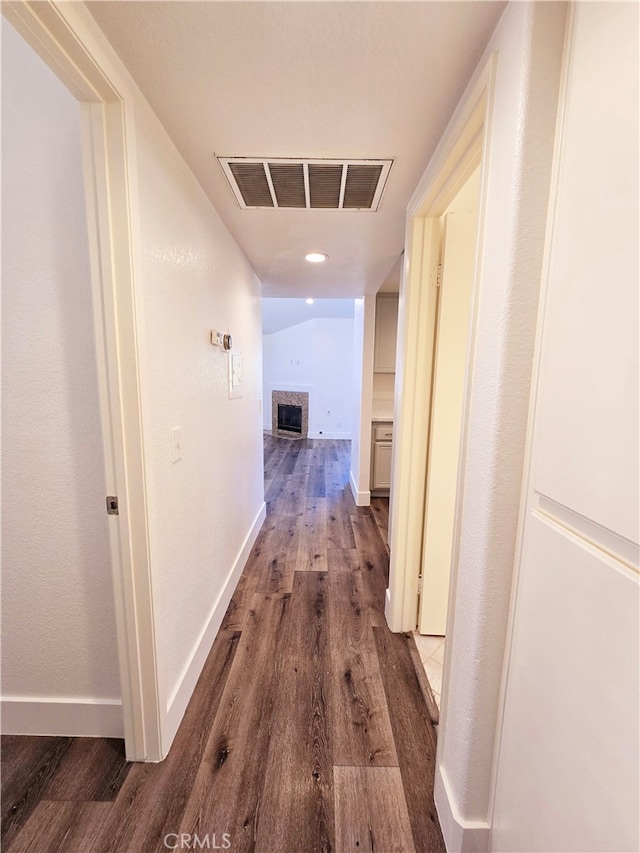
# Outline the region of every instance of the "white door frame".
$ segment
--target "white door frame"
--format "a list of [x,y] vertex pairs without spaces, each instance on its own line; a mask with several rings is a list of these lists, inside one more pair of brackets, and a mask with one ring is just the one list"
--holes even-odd
[[[467,367],[469,360],[469,336],[477,246],[479,187],[480,170],[476,169],[440,219],[441,241],[434,338],[434,360],[430,396],[429,446],[427,455],[426,490],[421,567],[421,589],[418,611],[418,633],[444,636],[446,629],[455,502],[458,487],[462,420]],[[465,279],[460,278],[460,262],[465,263]],[[453,387],[457,388],[457,403],[450,397]],[[456,333],[461,335],[452,350],[451,342]],[[458,331],[451,326],[452,316],[460,327]],[[451,374],[450,357],[458,368]]]
[[[387,623],[393,632],[416,630],[418,615],[418,580],[422,559],[431,402],[437,304],[436,280],[440,248],[440,218],[477,166],[481,163],[478,246],[482,245],[486,191],[488,152],[486,129],[489,125],[492,108],[496,58],[492,55],[458,109],[407,208],[405,251],[405,264],[401,283],[399,308],[393,467],[390,511],[392,515],[390,576],[385,608]],[[466,453],[466,427],[469,405],[469,386],[476,326],[476,278],[472,301],[469,346],[452,554],[448,624],[455,607],[455,567],[457,562],[463,470]]]
[[138,239],[137,194],[133,123],[133,94],[129,83],[111,69],[74,4],[49,2],[29,3],[15,0],[3,3],[2,13],[80,102],[100,403],[107,492],[119,498],[119,515],[108,517],[109,526],[126,755],[128,760],[156,761],[162,759],[161,724],[163,718],[158,681],[154,627],[139,356],[140,307],[136,302],[136,263]]

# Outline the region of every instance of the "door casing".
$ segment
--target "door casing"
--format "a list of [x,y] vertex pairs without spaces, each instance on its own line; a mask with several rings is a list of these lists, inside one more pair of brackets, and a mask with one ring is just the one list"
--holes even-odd
[[425,514],[421,568],[422,581],[418,617],[418,629],[421,634],[444,635],[446,630],[452,535],[459,462],[460,428],[464,400],[466,366],[469,359],[469,330],[470,302],[473,292],[478,220],[477,205],[479,175],[476,171],[459,195],[455,198],[443,219],[443,245],[441,253],[435,340],[434,366],[431,387],[431,411],[429,445],[427,461]]
[[[451,123],[450,127],[408,206],[406,222],[405,261],[400,290],[394,431],[394,452],[390,511],[394,518],[390,544],[391,550],[390,576],[386,599],[385,614],[390,629],[396,632],[416,630],[418,609],[418,580],[422,555],[432,387],[437,310],[437,278],[440,249],[440,218],[477,167],[481,170],[478,230],[478,246],[482,245],[485,209],[488,155],[488,141],[484,128],[489,127],[493,101],[496,57],[492,54]],[[455,572],[459,535],[459,513],[462,496],[460,470],[464,470],[466,425],[469,403],[468,382],[465,390],[449,598],[449,619],[455,607]],[[477,307],[474,294],[471,307],[468,377],[472,370]],[[476,271],[481,261],[479,253],[476,262]]]

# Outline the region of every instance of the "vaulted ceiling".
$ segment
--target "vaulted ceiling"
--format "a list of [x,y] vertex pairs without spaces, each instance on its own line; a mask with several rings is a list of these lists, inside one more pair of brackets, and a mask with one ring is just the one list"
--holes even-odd
[[[396,264],[404,246],[405,213],[407,204],[475,68],[506,4],[481,0],[436,2],[381,0],[265,2],[143,2],[88,2],[90,11],[132,75],[261,280],[265,296],[353,297],[377,291]],[[373,160],[389,159],[393,161],[377,211],[281,208],[242,210],[217,157]],[[330,256],[324,264],[308,264],[303,256],[314,249]]]

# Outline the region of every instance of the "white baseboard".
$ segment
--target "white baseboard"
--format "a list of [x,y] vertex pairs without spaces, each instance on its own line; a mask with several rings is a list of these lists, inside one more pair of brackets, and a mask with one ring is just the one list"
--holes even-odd
[[335,431],[330,431],[324,430],[320,433],[319,431],[309,431],[308,438],[312,439],[327,440],[351,440],[351,432]]
[[231,569],[224,585],[197,640],[174,689],[167,703],[167,715],[163,726],[162,751],[166,757],[172,743],[194,689],[217,634],[232,596],[266,516],[266,504],[263,503],[246,537],[242,547]]
[[371,494],[370,490],[364,491],[358,491],[352,471],[350,471],[349,478],[349,482],[354,500],[357,506],[369,506],[371,502]]
[[384,611],[385,615],[385,619],[390,630],[394,630],[391,627],[392,616],[391,615],[392,611],[391,602],[391,592],[388,586],[385,592],[385,609]]
[[489,850],[490,832],[490,825],[486,822],[465,820],[461,817],[459,809],[452,794],[445,770],[440,766],[436,766],[434,798],[446,847],[448,853],[485,853]]
[[[324,431],[321,433],[318,431],[309,431],[306,438],[318,440],[346,440],[350,441],[352,437],[350,432],[332,431]],[[263,431],[273,435],[271,425],[263,427]],[[296,437],[294,433],[287,437],[291,440],[296,440],[299,436]]]
[[122,704],[121,700],[45,697],[1,697],[1,730],[3,735],[11,734],[20,735],[123,738],[124,730]]

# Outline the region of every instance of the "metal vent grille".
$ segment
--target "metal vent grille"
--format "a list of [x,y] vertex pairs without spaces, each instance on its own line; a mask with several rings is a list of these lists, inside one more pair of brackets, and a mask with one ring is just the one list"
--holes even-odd
[[310,208],[340,209],[340,193],[342,181],[343,165],[310,164],[308,168],[309,174]]
[[377,210],[393,160],[355,160],[348,161],[309,159],[218,158],[241,208],[249,209],[258,208],[328,209],[335,210]]
[[373,201],[382,169],[382,165],[369,167],[365,166],[353,165],[349,168],[343,203],[343,208],[356,209],[370,207]]
[[296,208],[305,207],[305,197],[304,174],[302,164],[289,164],[269,163],[268,167],[278,207],[285,207]]
[[265,172],[261,164],[241,163],[231,163],[230,168],[236,183],[243,197],[252,198],[254,206],[267,207],[274,207],[269,186]]

